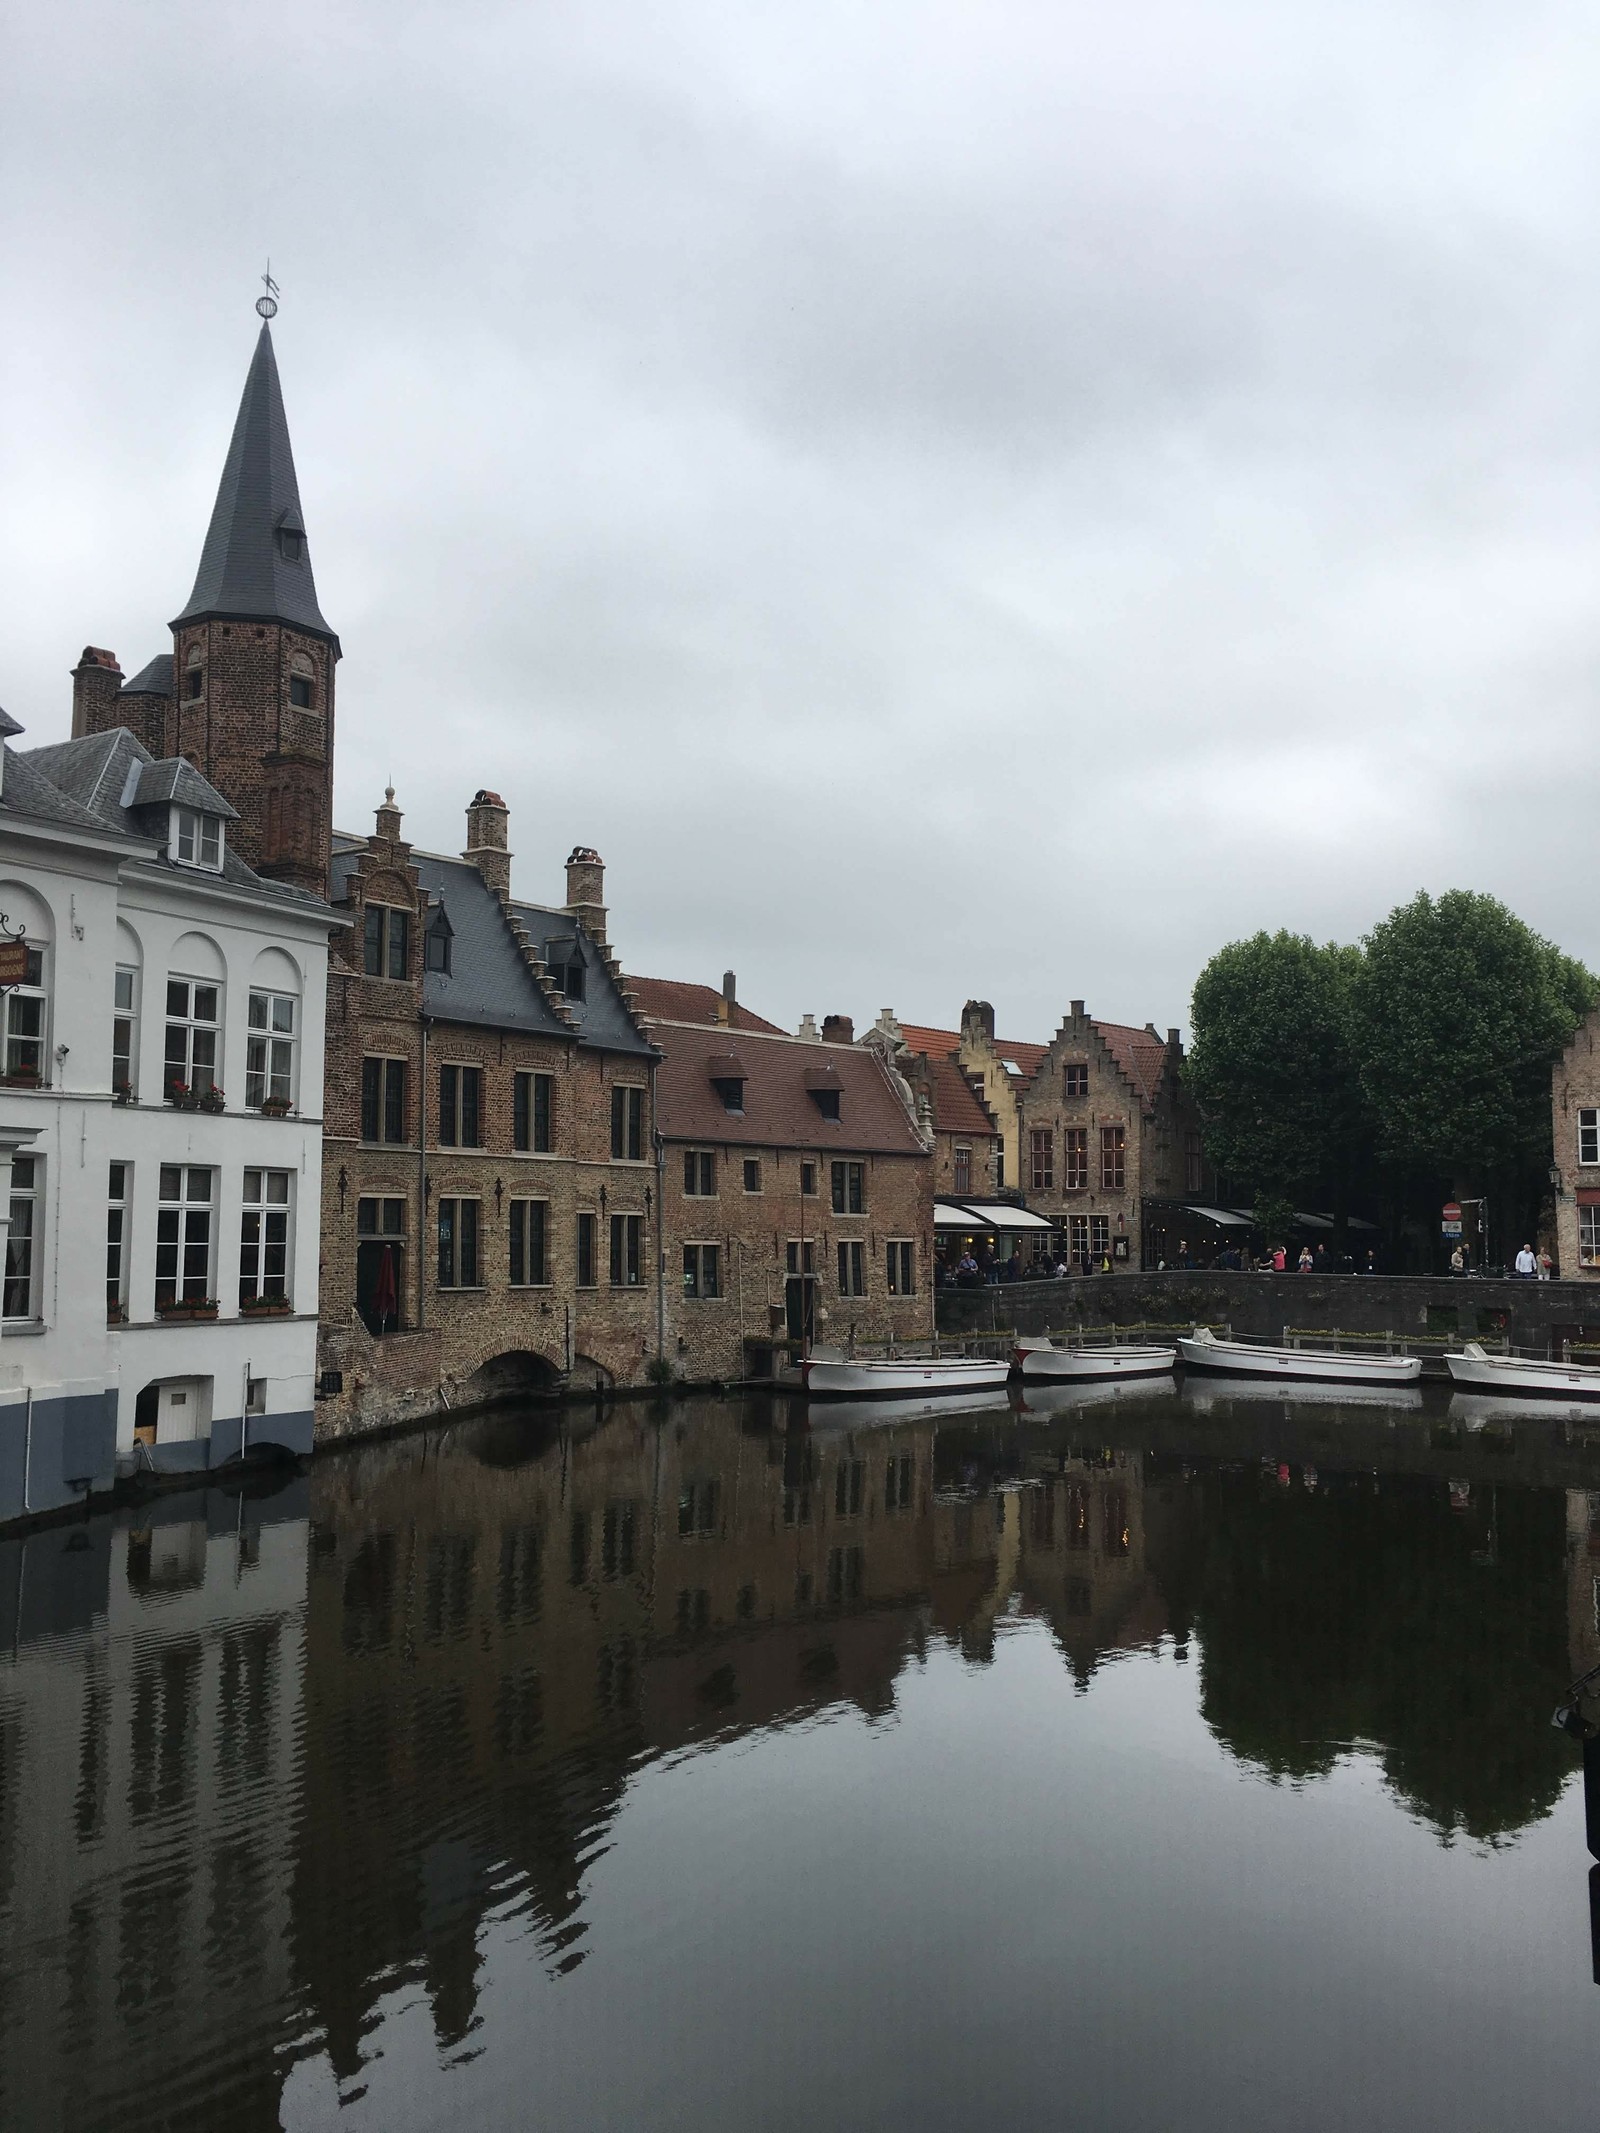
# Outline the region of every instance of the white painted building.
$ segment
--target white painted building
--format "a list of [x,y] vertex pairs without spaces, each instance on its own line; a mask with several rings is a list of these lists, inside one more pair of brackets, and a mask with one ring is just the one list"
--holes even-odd
[[129,731],[118,729],[31,751],[0,750],[0,920],[27,944],[23,981],[0,994],[0,1223],[6,1255],[0,1327],[0,1522],[58,1507],[110,1486],[116,1471],[202,1469],[271,1445],[299,1455],[311,1450],[317,1308],[324,1014],[330,909],[317,898],[258,876],[228,847],[233,808],[186,760],[156,761]]

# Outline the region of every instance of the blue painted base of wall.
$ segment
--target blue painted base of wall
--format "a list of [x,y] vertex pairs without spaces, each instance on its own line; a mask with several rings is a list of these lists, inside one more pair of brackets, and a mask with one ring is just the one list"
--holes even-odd
[[313,1415],[310,1409],[298,1412],[249,1416],[242,1430],[239,1418],[212,1419],[209,1465],[214,1468],[239,1457],[242,1434],[247,1457],[274,1450],[296,1457],[309,1457],[313,1447]]
[[0,1411],[0,1524],[81,1504],[87,1495],[110,1490],[115,1476],[115,1394],[93,1393],[33,1399],[31,1417],[25,1402],[13,1402]]

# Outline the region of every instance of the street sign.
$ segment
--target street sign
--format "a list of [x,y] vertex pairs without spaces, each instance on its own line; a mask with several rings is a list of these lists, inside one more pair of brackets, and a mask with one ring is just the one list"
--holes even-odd
[[1442,1221],[1441,1226],[1442,1233],[1448,1237],[1460,1237],[1463,1232],[1463,1225],[1460,1219]]
[[1459,1224],[1462,1218],[1462,1208],[1458,1203],[1451,1201],[1444,1204],[1442,1211],[1442,1216],[1445,1223],[1454,1223]]
[[0,939],[0,988],[14,987],[25,982],[27,973],[28,945],[24,939]]

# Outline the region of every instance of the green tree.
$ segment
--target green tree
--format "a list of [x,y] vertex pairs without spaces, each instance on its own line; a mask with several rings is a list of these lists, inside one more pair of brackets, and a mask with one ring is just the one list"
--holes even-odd
[[1371,1129],[1348,1035],[1351,991],[1361,963],[1360,951],[1278,931],[1228,945],[1211,958],[1195,984],[1191,1012],[1193,1038],[1187,1069],[1189,1084],[1202,1113],[1207,1151],[1230,1178],[1265,1201],[1297,1198],[1314,1182],[1326,1182],[1342,1210],[1351,1172],[1370,1141]]
[[1354,969],[1349,1022],[1361,1086],[1377,1120],[1380,1157],[1464,1179],[1533,1169],[1547,1164],[1550,1141],[1550,1068],[1600,991],[1594,975],[1539,936],[1490,895],[1453,890],[1435,900],[1423,893],[1396,909],[1368,936]]

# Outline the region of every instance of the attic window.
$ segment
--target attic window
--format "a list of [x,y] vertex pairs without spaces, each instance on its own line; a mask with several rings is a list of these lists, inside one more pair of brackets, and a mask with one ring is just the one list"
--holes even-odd
[[712,1055],[708,1062],[708,1078],[728,1114],[742,1117],[744,1113],[745,1070],[737,1056],[730,1054]]
[[425,968],[430,971],[448,975],[452,966],[453,931],[441,903],[425,934]]
[[169,854],[180,864],[210,871],[219,871],[222,863],[223,827],[220,818],[189,807],[173,806],[171,813]]
[[298,563],[303,559],[304,547],[304,535],[298,530],[286,526],[279,529],[278,542],[280,553],[284,560],[291,563]]
[[832,1122],[838,1122],[841,1116],[840,1105],[840,1091],[836,1088],[810,1090],[813,1100],[823,1118]]
[[804,1078],[804,1086],[823,1119],[837,1123],[841,1117],[841,1085],[835,1069],[807,1069]]

